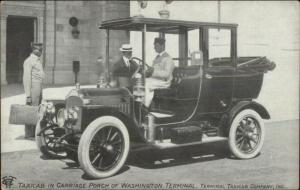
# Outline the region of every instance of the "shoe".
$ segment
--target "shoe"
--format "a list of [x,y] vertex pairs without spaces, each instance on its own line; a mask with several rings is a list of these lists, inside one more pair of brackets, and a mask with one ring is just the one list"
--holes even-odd
[[23,137],[27,140],[31,140],[35,141],[35,137],[33,136],[26,136],[28,137]]

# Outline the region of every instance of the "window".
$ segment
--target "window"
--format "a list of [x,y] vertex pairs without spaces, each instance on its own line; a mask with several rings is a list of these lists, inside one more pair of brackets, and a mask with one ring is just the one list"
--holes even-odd
[[[154,49],[154,40],[156,37],[160,37],[158,32],[147,32],[146,35],[146,56],[145,58],[148,65],[152,66],[154,58],[158,55],[157,54]],[[170,56],[174,58],[178,58],[178,35],[176,34],[165,34],[166,43],[165,46],[165,50]],[[142,32],[139,32],[131,31],[130,42],[132,44],[133,48],[133,57],[143,58],[142,57]],[[175,63],[178,67],[178,60],[174,60]]]
[[209,29],[209,66],[222,66],[220,67],[227,66],[232,66],[231,55],[231,31],[227,29]]
[[[197,53],[195,53],[200,51],[199,48],[199,29],[196,29],[188,31],[188,55],[189,59],[188,62],[188,66],[189,66],[193,65],[192,60],[191,61],[193,55],[195,55],[197,59],[201,59],[199,58],[204,59],[202,58],[201,58],[202,54]],[[199,56],[200,55],[200,58]]]

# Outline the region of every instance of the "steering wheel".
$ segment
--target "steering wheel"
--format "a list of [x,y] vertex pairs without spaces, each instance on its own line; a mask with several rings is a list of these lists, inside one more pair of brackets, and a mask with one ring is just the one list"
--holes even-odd
[[[133,74],[132,77],[133,77],[141,70],[143,73],[143,66],[142,68],[143,64],[142,65],[143,61],[143,60],[139,58],[135,57],[131,57],[133,58],[129,59],[137,63],[138,67],[137,68]],[[148,70],[150,68],[152,67],[150,66],[146,63],[145,62],[146,70]]]

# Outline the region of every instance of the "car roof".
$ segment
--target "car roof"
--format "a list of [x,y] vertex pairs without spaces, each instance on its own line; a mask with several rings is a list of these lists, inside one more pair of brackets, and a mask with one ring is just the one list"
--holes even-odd
[[239,25],[231,23],[222,23],[202,22],[188,21],[182,20],[160,19],[156,18],[136,17],[130,17],[128,18],[124,18],[111,20],[103,21],[99,27],[101,29],[120,30],[139,31],[143,30],[145,23],[147,26],[147,31],[152,32],[159,32],[172,33],[176,34],[179,33],[180,29],[183,28],[189,30],[196,29],[200,27],[224,28],[235,28]]

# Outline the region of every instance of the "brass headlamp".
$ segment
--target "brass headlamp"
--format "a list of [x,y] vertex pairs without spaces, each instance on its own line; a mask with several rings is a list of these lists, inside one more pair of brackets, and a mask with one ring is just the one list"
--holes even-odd
[[57,123],[59,127],[65,127],[63,126],[67,123],[71,124],[75,124],[78,119],[78,114],[79,108],[77,106],[73,106],[75,107],[65,109],[63,108],[58,111],[57,116]]
[[52,118],[50,119],[54,118],[55,114],[55,107],[53,103],[51,102],[47,102],[46,105],[45,113],[47,117]]

